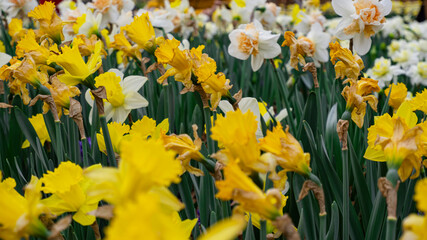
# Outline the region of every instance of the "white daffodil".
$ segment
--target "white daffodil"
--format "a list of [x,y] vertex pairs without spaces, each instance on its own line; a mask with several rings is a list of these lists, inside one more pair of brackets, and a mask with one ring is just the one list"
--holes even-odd
[[319,61],[320,62],[325,62],[329,61],[329,54],[327,49],[331,40],[331,37],[329,33],[323,32],[323,29],[321,25],[317,22],[312,25],[311,24],[311,29],[309,33],[307,34],[307,38],[311,40],[314,44],[314,49],[315,49],[313,57],[312,57],[316,66],[316,67],[320,67]]
[[109,23],[116,23],[119,18],[121,14],[119,13],[125,13],[130,11],[134,8],[135,4],[134,1],[130,0],[92,0],[94,1],[88,3],[88,7],[94,9],[96,15],[97,14],[101,14],[103,15],[102,20],[102,25],[105,26]]
[[364,55],[369,51],[372,42],[371,37],[381,29],[386,20],[385,16],[389,14],[392,8],[391,0],[384,0],[380,1],[376,0],[332,0],[332,5],[336,13],[343,18],[337,28],[336,36],[340,39],[353,39],[355,51],[360,55]]
[[278,34],[272,34],[271,31],[265,31],[260,23],[255,19],[253,23],[241,25],[236,29],[229,34],[229,38],[231,42],[228,49],[229,54],[234,57],[243,60],[245,60],[252,56],[251,60],[251,64],[253,71],[257,71],[262,66],[264,59],[271,59],[279,55],[282,50],[277,42],[280,35]]
[[409,72],[408,75],[410,76],[410,80],[413,85],[423,84],[421,85],[426,86],[427,86],[427,62],[418,62],[418,64],[414,65],[413,65],[409,68]]
[[281,8],[274,3],[270,2],[269,3],[265,3],[265,5],[257,10],[255,10],[254,17],[256,19],[262,23],[264,27],[271,30],[275,27],[276,19],[279,14],[281,10]]
[[[107,101],[104,101],[104,108],[106,119],[107,121],[111,119],[115,122],[122,123],[125,121],[131,110],[148,106],[148,101],[137,92],[144,85],[147,80],[147,77],[137,76],[129,76],[123,79],[123,73],[116,69],[110,69],[109,71],[95,78],[95,87],[103,86],[106,88],[107,96]],[[89,90],[88,90],[85,95],[86,100],[90,106],[93,106],[94,102]],[[93,109],[91,109],[89,119],[91,122]]]
[[301,21],[297,24],[295,28],[297,32],[304,35],[308,33],[311,29],[314,24],[320,24],[321,27],[325,26],[326,22],[326,19],[321,11],[317,9],[314,10],[312,10],[308,13],[306,13],[302,11],[301,10],[299,14],[303,17],[301,17]]
[[102,21],[103,15],[99,13],[98,14],[92,13],[92,11],[88,9],[85,14],[83,14],[79,17],[77,18],[76,22],[73,26],[74,32],[78,35],[82,34],[87,36],[88,37],[89,37],[93,34],[99,34],[103,28],[106,26],[102,24]]
[[264,102],[258,102],[259,109],[264,121],[268,127],[272,121],[273,121],[272,116],[276,122],[280,122],[289,115],[286,109],[282,109],[277,115],[275,112],[273,106],[270,106],[267,110],[267,104]]
[[[26,17],[28,13],[34,9],[38,4],[38,1],[34,0],[1,0],[0,3],[0,10],[2,10],[7,13],[7,17],[11,19],[12,18],[16,17]],[[19,16],[18,15],[21,13],[21,15]]]
[[406,71],[412,66],[416,65],[418,62],[418,52],[415,52],[411,50],[408,48],[400,48],[402,49],[392,55],[391,56],[392,61],[394,62],[404,70]]
[[393,66],[391,65],[391,61],[390,59],[386,59],[383,57],[376,59],[373,67],[367,70],[367,72],[368,76],[376,80],[378,80],[378,85],[382,88],[389,85],[389,84],[394,77],[398,75],[404,74],[405,72],[397,66]]

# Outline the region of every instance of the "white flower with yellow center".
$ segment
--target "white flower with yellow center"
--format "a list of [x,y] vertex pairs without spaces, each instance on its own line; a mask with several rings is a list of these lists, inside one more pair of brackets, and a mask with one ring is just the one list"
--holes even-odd
[[[147,80],[147,77],[137,76],[129,76],[123,79],[123,73],[116,69],[110,69],[109,71],[95,78],[95,86],[97,87],[104,86],[107,94],[107,99],[104,103],[104,108],[106,119],[107,121],[111,119],[115,122],[122,123],[125,121],[131,110],[148,106],[148,101],[137,92],[144,85]],[[86,100],[90,106],[93,106],[94,102],[89,90],[88,90],[85,95]],[[91,109],[89,120],[92,120],[92,113],[93,109]]]
[[418,62],[418,64],[416,65],[412,65],[409,69],[409,73],[407,74],[411,77],[410,79],[412,84],[415,85],[422,84],[423,86],[427,86],[427,62]]
[[412,66],[417,64],[419,60],[418,59],[418,52],[411,51],[409,48],[400,48],[402,49],[392,55],[391,59],[399,66],[406,71],[407,70]]
[[38,1],[34,0],[1,0],[0,3],[0,10],[6,11],[8,18],[12,19],[11,18],[17,17],[19,16],[17,16],[20,12],[24,14],[20,16],[19,17],[25,16],[37,6]]
[[264,59],[271,59],[279,55],[282,50],[277,42],[280,35],[278,34],[272,34],[271,31],[265,31],[262,26],[261,23],[256,20],[255,19],[253,23],[241,25],[236,29],[229,34],[229,38],[231,42],[228,49],[228,53],[232,56],[241,60],[245,60],[252,56],[251,60],[251,64],[253,71],[257,71],[262,66]]
[[376,58],[374,66],[367,71],[368,76],[376,80],[378,80],[378,85],[382,88],[389,85],[394,76],[401,75],[399,74],[404,74],[404,71],[397,66],[393,66],[391,65],[391,61],[390,59],[386,59],[382,57],[377,59]]
[[371,37],[381,29],[386,20],[385,16],[389,14],[392,8],[391,0],[384,0],[380,1],[376,0],[332,0],[332,5],[336,13],[343,18],[337,28],[336,36],[340,39],[353,39],[355,51],[360,55],[364,55],[369,51],[372,42]]

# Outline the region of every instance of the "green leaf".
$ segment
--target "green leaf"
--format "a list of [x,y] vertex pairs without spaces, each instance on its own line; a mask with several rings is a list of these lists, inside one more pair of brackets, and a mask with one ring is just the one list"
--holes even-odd
[[340,223],[339,214],[339,210],[336,202],[334,201],[331,206],[331,211],[332,211],[330,224],[328,232],[326,236],[326,240],[331,240],[338,239],[339,231],[339,221]]
[[253,227],[252,222],[251,215],[249,215],[249,218],[245,233],[245,240],[256,240]]
[[386,217],[386,203],[385,199],[379,191],[378,190],[376,197],[370,217],[367,230],[365,239],[367,240],[374,239],[379,239],[380,236],[382,231],[384,221]]

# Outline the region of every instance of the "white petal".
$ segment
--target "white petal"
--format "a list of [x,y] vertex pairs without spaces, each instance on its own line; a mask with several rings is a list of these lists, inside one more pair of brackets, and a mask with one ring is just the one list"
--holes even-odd
[[7,64],[11,59],[12,57],[9,55],[5,53],[1,52],[0,53],[0,67],[2,67],[2,66]]
[[259,45],[259,54],[262,54],[264,59],[271,59],[276,57],[281,53],[281,49],[279,44],[277,43],[277,39],[276,42],[268,42],[264,43],[260,42]]
[[322,62],[327,62],[329,59],[329,55],[327,49],[316,49],[316,51],[314,55],[314,58],[319,61]]
[[118,69],[114,68],[112,68],[107,72],[113,72],[122,79],[123,79],[124,75],[123,72]]
[[244,53],[240,51],[239,50],[238,45],[232,43],[232,44],[229,45],[228,52],[230,55],[236,58],[241,60],[245,60],[249,58],[250,54]]
[[85,99],[88,104],[92,107],[93,107],[94,101],[92,98],[91,94],[89,89],[88,89],[85,94]]
[[104,102],[104,109],[106,121],[108,122],[113,116],[115,114],[116,108],[113,108],[111,104],[108,102]]
[[371,39],[370,37],[365,37],[363,33],[359,34],[357,34],[354,38],[354,48],[358,55],[365,55],[370,49],[372,40]]
[[352,0],[332,0],[332,4],[333,8],[337,15],[345,17],[352,15],[355,11],[354,5]]
[[220,104],[218,105],[221,110],[225,113],[230,112],[228,111],[232,111],[234,110],[232,105],[226,100],[222,100],[218,103]]
[[131,92],[126,95],[125,100],[124,107],[127,109],[135,109],[148,106],[149,102],[137,92]]
[[336,32],[335,34],[338,39],[343,40],[347,40],[351,38],[352,36],[353,35],[348,35],[344,33],[344,29],[350,25],[351,23],[352,25],[353,19],[351,18],[342,18],[340,22],[338,24],[336,28]]
[[247,112],[249,110],[256,115],[259,115],[259,108],[258,103],[256,99],[252,97],[245,97],[243,98],[242,98],[238,105],[239,105],[239,108],[242,112],[243,113]]
[[129,76],[125,78],[123,82],[123,93],[126,94],[130,92],[135,92],[139,90],[146,82],[148,80],[147,77],[139,76]]
[[264,60],[263,56],[260,55],[262,54],[258,54],[255,56],[256,55],[252,55],[251,61],[251,65],[254,72],[258,71],[262,65]]
[[279,122],[281,121],[288,116],[288,114],[287,109],[283,109],[277,114],[279,115],[275,116],[276,121],[280,121]]
[[391,12],[392,8],[392,4],[391,0],[384,0],[380,1],[380,5],[381,3],[383,6],[383,12],[384,16],[389,14]]
[[113,116],[112,117],[113,121],[120,123],[123,123],[125,121],[129,114],[131,110],[127,110],[123,108],[116,108],[116,110]]

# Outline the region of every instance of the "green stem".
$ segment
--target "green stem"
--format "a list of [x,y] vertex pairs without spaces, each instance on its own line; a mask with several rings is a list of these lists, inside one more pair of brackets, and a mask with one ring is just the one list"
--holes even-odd
[[320,126],[321,133],[324,134],[324,130],[325,126],[324,121],[322,108],[321,101],[320,89],[318,86],[316,89],[315,87],[315,92],[317,100],[316,102],[317,102],[318,119],[318,123]]
[[210,173],[214,174],[215,172],[215,162],[213,160],[206,158],[205,158],[200,161]]
[[343,235],[342,239],[345,240],[349,239],[349,180],[348,159],[348,150],[342,150],[343,168]]
[[388,217],[387,219],[386,232],[386,238],[384,239],[391,240],[395,240],[396,226],[396,218],[392,217]]
[[59,164],[65,160],[64,156],[64,152],[62,140],[61,127],[61,122],[59,121],[55,121],[55,128],[56,142],[55,147],[56,145],[56,150],[58,161]]
[[265,220],[260,220],[260,239],[262,240],[266,239],[267,231],[267,226],[265,225],[267,225]]
[[175,113],[175,109],[173,93],[173,87],[170,82],[169,84],[165,86],[165,87],[167,91],[165,92],[167,105],[168,105],[168,116],[170,129],[169,130],[170,133],[175,133],[175,124],[174,126],[175,118],[174,120]]
[[116,162],[115,155],[112,144],[110,136],[108,129],[106,120],[105,115],[100,115],[100,121],[103,134],[108,157],[110,166],[117,166]]
[[88,142],[86,138],[82,138],[84,139],[81,139],[82,149],[83,161],[83,165],[84,167],[88,167],[89,166],[88,157],[88,151],[87,146],[88,148]]
[[[289,116],[291,115],[290,105],[286,96],[285,91],[285,87],[283,83],[280,78],[279,74],[276,68],[275,67],[274,62],[271,58],[271,61],[270,61],[273,68],[274,72],[276,76],[277,81],[279,84],[279,92],[282,98],[284,104]],[[289,122],[292,134],[296,134],[296,128],[292,119],[293,118],[288,117],[287,119],[290,120],[287,122]]]
[[319,239],[325,239],[326,237],[326,214],[321,215],[319,214],[320,229],[319,230]]
[[211,120],[211,112],[209,107],[204,107],[203,110],[204,117],[206,128],[206,135],[207,143],[208,153],[211,154],[215,152],[215,143],[211,137],[210,138],[212,125]]

